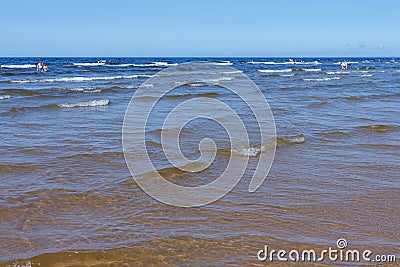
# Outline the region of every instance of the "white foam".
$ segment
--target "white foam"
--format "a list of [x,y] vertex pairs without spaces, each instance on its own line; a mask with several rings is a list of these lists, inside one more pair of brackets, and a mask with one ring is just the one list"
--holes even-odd
[[[360,62],[352,61],[344,61],[348,64],[357,64]],[[332,64],[339,65],[340,65],[344,62],[337,62],[335,63]]]
[[149,77],[148,75],[130,75],[124,76],[120,75],[118,76],[111,76],[91,77],[65,77],[61,78],[45,79],[25,80],[13,80],[10,82],[17,83],[26,83],[45,82],[82,82],[89,81],[104,80],[125,79],[132,79],[140,77],[138,76]]
[[12,96],[9,95],[0,95],[0,100],[8,99]]
[[229,61],[223,61],[221,62],[212,62],[212,64],[217,65],[233,65],[233,63]]
[[343,71],[329,71],[325,73],[329,75],[346,74],[349,74],[349,72]]
[[304,71],[311,72],[318,72],[323,70],[319,68],[314,68],[316,69],[304,69]]
[[338,80],[342,78],[340,77],[330,77],[328,78],[316,78],[302,79],[305,81],[325,81],[334,80]]
[[135,66],[135,64],[128,63],[126,64],[108,64],[104,66],[113,67],[128,67]]
[[305,142],[305,136],[301,134],[301,135],[290,137],[283,138],[286,142],[293,143],[301,143]]
[[292,72],[292,69],[277,70],[263,69],[262,70],[258,70],[258,72],[267,73],[279,73],[288,72]]
[[89,87],[83,88],[79,87],[77,88],[66,88],[67,90],[80,92],[87,93],[95,93],[103,91],[100,89],[94,89],[93,87]]
[[188,85],[192,87],[205,87],[210,85],[211,84],[203,83],[189,83]]
[[283,77],[291,77],[295,75],[293,74],[283,74],[279,76]]
[[36,68],[36,65],[32,64],[24,64],[20,65],[1,65],[1,68]]
[[163,67],[171,66],[175,66],[179,65],[176,63],[160,62],[151,62],[153,63],[137,64],[132,64],[132,66],[141,67]]
[[229,71],[221,72],[209,73],[212,74],[217,74],[215,75],[222,74],[237,74],[242,73],[244,72],[240,70],[237,70],[233,71]]
[[374,75],[370,74],[364,74],[359,77],[371,77]]
[[234,79],[234,77],[219,77],[221,78],[209,79],[202,80],[199,82],[210,83],[217,83],[221,81],[229,81]]
[[74,91],[84,91],[87,89],[83,88],[71,88],[67,90]]
[[102,91],[101,89],[96,89],[94,90],[85,90],[82,92],[87,93],[98,93]]
[[264,62],[258,61],[260,62],[252,61],[250,62],[246,62],[249,64],[268,64],[266,65],[273,64],[278,64],[280,63],[272,62]]
[[253,61],[247,63],[250,64],[258,64],[275,65],[314,65],[323,64],[317,61],[307,62],[302,61],[298,62],[297,61],[291,62],[282,62],[262,61],[257,62]]
[[102,62],[88,63],[73,63],[73,65],[78,66],[101,66],[105,65],[105,61],[100,61]]
[[59,107],[66,108],[84,107],[89,107],[104,106],[109,104],[111,102],[107,99],[102,99],[98,100],[94,100],[86,102],[69,103],[61,104],[60,103]]
[[267,150],[267,146],[265,145],[258,145],[254,146],[251,146],[247,148],[233,149],[232,150],[233,153],[239,155],[244,156],[255,157],[259,154],[266,151]]

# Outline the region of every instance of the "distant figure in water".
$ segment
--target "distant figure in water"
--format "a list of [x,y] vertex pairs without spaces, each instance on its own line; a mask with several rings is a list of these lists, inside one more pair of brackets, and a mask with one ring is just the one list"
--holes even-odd
[[36,65],[36,72],[38,72],[42,71],[43,67],[43,64],[40,60]]
[[47,72],[48,70],[48,68],[46,64],[43,64],[42,72]]
[[290,63],[294,63],[294,59],[290,58],[289,61]]
[[348,68],[348,63],[345,61],[341,63],[341,69],[343,70],[347,70]]

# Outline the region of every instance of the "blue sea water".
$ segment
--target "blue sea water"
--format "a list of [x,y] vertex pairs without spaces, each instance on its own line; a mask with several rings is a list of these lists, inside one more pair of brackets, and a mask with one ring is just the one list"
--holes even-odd
[[[64,261],[65,252],[76,251],[67,261],[83,265],[102,259],[99,264],[128,262],[142,263],[149,259],[155,263],[202,265],[208,257],[218,266],[229,262],[245,265],[252,264],[257,250],[266,242],[282,247],[332,245],[338,237],[344,236],[362,248],[379,247],[381,251],[391,252],[400,246],[399,224],[400,210],[399,154],[400,142],[400,58],[299,58],[293,63],[287,58],[0,58],[0,218],[0,263],[29,258],[34,262]],[[241,71],[256,83],[268,101],[275,119],[278,141],[277,154],[268,179],[256,193],[247,195],[242,184],[232,193],[207,207],[190,210],[166,206],[147,196],[132,180],[122,155],[121,132],[124,115],[131,98],[139,86],[154,74],[168,67],[190,61],[208,61],[230,66]],[[199,96],[213,97],[234,106],[239,104],[225,91],[213,86],[191,84],[166,99],[167,105],[174,105],[183,99]],[[187,184],[202,182],[213,176],[214,172],[183,179],[178,171],[164,168],[164,172],[178,183]],[[214,125],[205,124],[208,128],[196,131],[193,138],[197,139],[210,132],[220,135],[223,131]],[[36,73],[35,63],[42,61],[50,68],[48,73]],[[340,61],[349,62],[347,71],[340,70]],[[223,168],[222,164],[214,166],[216,174]],[[255,156],[264,152],[255,145]],[[227,255],[227,248],[237,251],[234,255]],[[155,149],[159,141],[155,133],[153,140]],[[187,148],[197,153],[197,144]],[[199,251],[194,257],[189,255],[192,250]]]

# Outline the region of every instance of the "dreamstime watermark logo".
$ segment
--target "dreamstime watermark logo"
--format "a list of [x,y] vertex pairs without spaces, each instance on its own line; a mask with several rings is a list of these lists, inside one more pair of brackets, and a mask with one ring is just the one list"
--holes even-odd
[[192,62],[182,64],[164,69],[151,77],[138,88],[131,100],[126,112],[124,120],[122,138],[125,159],[131,174],[137,183],[147,194],[164,203],[176,206],[187,207],[201,206],[217,200],[232,190],[242,177],[249,163],[249,157],[253,152],[245,122],[232,106],[232,102],[225,101],[205,95],[189,98],[173,107],[165,117],[161,127],[160,140],[163,152],[170,165],[184,172],[193,173],[202,171],[210,167],[215,159],[218,152],[216,143],[210,138],[203,138],[198,145],[198,149],[200,156],[196,159],[187,158],[181,150],[180,134],[185,125],[196,119],[205,119],[214,121],[223,127],[229,137],[231,151],[240,151],[247,148],[249,153],[243,153],[240,157],[230,153],[229,162],[220,176],[207,184],[198,186],[183,186],[170,182],[162,176],[154,165],[146,147],[146,130],[149,126],[148,121],[156,105],[165,98],[168,93],[175,88],[189,85],[196,86],[197,90],[208,85],[217,86],[228,90],[246,104],[254,117],[259,131],[260,143],[260,151],[256,152],[258,161],[247,191],[252,192],[258,189],[265,179],[270,169],[274,158],[276,146],[276,132],[273,116],[267,101],[259,88],[242,72],[224,64],[208,62]]
[[319,251],[313,249],[295,250],[282,250],[270,249],[266,244],[263,249],[262,249],[257,252],[257,259],[261,261],[280,261],[287,262],[285,261],[300,262],[298,261],[307,262],[320,262],[324,261],[343,262],[368,262],[385,263],[396,262],[396,256],[393,254],[386,254],[388,255],[380,254],[374,255],[372,250],[366,250],[348,249],[347,239],[339,238],[336,243],[336,247],[329,247],[326,249]]

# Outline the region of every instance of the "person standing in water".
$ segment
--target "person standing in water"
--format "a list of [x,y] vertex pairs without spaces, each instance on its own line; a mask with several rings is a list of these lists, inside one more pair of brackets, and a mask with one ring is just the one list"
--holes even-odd
[[47,72],[48,70],[48,68],[46,64],[43,64],[42,72]]
[[347,70],[348,69],[348,65],[346,61],[345,61],[341,63],[341,69],[343,70]]
[[43,64],[40,60],[36,65],[36,72],[38,72],[42,71],[43,67]]

